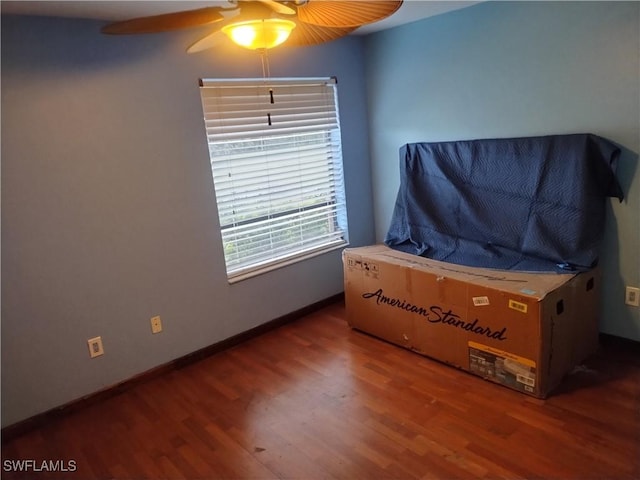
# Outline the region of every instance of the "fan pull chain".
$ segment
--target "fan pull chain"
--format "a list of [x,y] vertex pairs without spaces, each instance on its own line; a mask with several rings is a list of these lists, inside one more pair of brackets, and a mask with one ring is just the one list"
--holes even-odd
[[269,63],[268,58],[267,49],[262,49],[258,52],[260,52],[261,62],[262,62],[263,78],[266,79],[270,77],[269,67]]

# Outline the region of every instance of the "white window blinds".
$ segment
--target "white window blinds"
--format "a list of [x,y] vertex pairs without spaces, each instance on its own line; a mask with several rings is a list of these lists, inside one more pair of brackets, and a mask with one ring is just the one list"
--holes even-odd
[[228,276],[231,281],[347,244],[347,228],[336,83],[333,79],[201,80],[201,92],[212,170]]

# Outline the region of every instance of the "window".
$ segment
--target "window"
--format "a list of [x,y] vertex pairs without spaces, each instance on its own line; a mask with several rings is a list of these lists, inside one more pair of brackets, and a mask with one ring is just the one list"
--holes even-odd
[[201,80],[201,94],[228,278],[231,282],[347,245],[347,227],[340,131],[335,78],[312,79]]

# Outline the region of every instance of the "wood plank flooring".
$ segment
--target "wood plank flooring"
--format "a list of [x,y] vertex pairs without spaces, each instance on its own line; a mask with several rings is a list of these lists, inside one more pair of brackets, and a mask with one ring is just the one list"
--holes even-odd
[[[346,324],[343,304],[337,303],[226,351],[160,377],[104,401],[54,421],[2,445],[3,479],[273,479],[479,479],[640,479],[640,352],[608,344],[579,371],[571,375],[554,395],[545,401],[531,398],[350,329]],[[27,472],[18,472],[19,460],[33,460]]]

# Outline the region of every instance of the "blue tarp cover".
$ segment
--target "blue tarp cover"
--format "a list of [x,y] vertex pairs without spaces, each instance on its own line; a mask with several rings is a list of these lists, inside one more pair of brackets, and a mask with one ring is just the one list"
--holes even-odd
[[614,176],[620,149],[608,140],[591,134],[572,134],[533,137],[408,144],[400,149],[401,182],[385,244],[394,249],[442,261],[471,266],[524,271],[578,271],[594,267],[597,263],[604,226],[607,196],[623,199],[622,189]]

